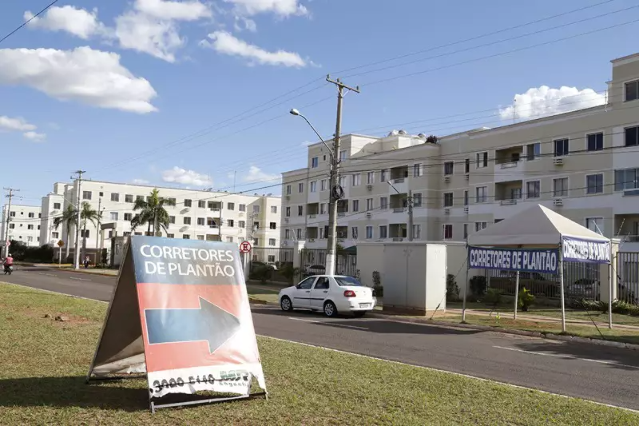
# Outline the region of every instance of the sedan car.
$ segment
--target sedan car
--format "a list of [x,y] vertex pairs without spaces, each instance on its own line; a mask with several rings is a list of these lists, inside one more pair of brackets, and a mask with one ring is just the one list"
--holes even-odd
[[315,311],[323,311],[326,316],[333,317],[341,313],[350,313],[359,317],[374,309],[377,302],[372,289],[363,285],[356,279],[350,276],[328,275],[317,275],[306,278],[296,285],[282,289],[279,293],[280,306],[282,310],[289,311],[296,309],[309,309]]

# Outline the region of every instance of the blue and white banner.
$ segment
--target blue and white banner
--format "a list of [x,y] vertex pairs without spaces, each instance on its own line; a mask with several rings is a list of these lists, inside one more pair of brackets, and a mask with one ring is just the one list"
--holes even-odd
[[522,271],[545,273],[558,273],[559,253],[557,249],[544,250],[534,249],[508,249],[468,247],[468,260],[470,268]]
[[589,263],[606,264],[611,262],[611,245],[609,241],[593,241],[568,237],[562,237],[562,246],[563,260],[573,262]]

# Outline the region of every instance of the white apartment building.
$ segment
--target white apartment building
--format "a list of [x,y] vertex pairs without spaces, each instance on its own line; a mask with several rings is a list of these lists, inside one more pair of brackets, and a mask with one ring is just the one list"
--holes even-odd
[[7,214],[9,218],[8,235],[7,239],[21,242],[30,247],[40,247],[41,221],[41,208],[37,206],[18,205],[12,204],[10,210],[8,204],[3,205],[2,222],[0,229],[2,239],[6,236]]
[[[464,240],[468,235],[536,204],[542,204],[579,223],[610,237],[623,237],[629,249],[639,250],[639,54],[612,60],[612,78],[608,83],[607,103],[600,106],[493,128],[482,128],[438,138],[435,142],[422,134],[413,136],[397,130],[382,138],[354,134],[344,135],[341,139],[340,183],[345,195],[338,205],[338,239],[344,247],[356,245],[358,241],[388,241],[405,239],[411,231],[415,240]],[[305,168],[283,173],[281,238],[284,247],[300,240],[309,248],[325,248],[328,219],[328,176],[330,156],[322,142],[308,146],[308,164]],[[414,226],[408,230],[407,202],[412,191]]]
[[[137,198],[148,197],[153,189],[158,189],[160,197],[172,200],[176,206],[165,206],[170,218],[170,223],[166,232],[161,233],[170,238],[226,241],[239,243],[246,240],[251,241],[255,247],[280,247],[280,197],[269,195],[252,195],[139,185],[83,180],[81,184],[80,203],[88,202],[96,211],[102,211],[101,228],[108,228],[103,231],[103,242],[99,242],[97,226],[88,221],[86,233],[86,248],[95,249],[100,245],[105,248],[110,248],[112,238],[118,236],[128,236],[133,233],[141,235],[148,231],[147,225],[141,226],[134,230],[131,229],[131,221],[135,216],[134,203]],[[41,241],[54,244],[60,240],[67,241],[67,232],[66,225],[61,225],[57,230],[54,225],[55,218],[61,216],[68,205],[76,205],[78,180],[72,183],[55,183],[53,192],[42,198]],[[75,230],[71,227],[68,239],[73,249],[75,239]]]

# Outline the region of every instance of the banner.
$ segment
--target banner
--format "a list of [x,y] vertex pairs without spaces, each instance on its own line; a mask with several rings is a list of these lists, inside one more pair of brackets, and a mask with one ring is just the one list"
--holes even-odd
[[564,261],[587,263],[608,264],[611,260],[611,245],[610,241],[593,241],[568,237],[562,237],[562,252]]
[[556,274],[558,270],[559,254],[557,249],[546,250],[530,249],[506,249],[494,248],[468,247],[468,260],[470,268],[521,271]]

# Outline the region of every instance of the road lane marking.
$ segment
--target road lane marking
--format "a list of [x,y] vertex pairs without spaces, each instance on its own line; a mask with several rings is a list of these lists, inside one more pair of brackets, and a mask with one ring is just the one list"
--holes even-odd
[[56,275],[47,273],[37,273],[40,275],[55,277],[56,277]]
[[543,356],[553,357],[565,359],[576,360],[588,362],[593,362],[608,365],[623,367],[628,368],[635,369],[639,370],[639,366],[635,366],[624,364],[619,363],[615,361],[594,359],[577,357],[575,356],[549,353],[545,352],[529,351],[521,349],[498,346],[492,346],[494,348],[529,354]]
[[89,279],[82,278],[76,277],[69,277],[69,279],[71,279],[81,281],[92,281]]
[[298,321],[317,324],[325,324],[337,327],[347,328],[366,331],[369,329],[368,328],[350,325],[334,323],[333,322],[325,321],[311,320],[299,318],[292,317],[288,317],[288,319]]

